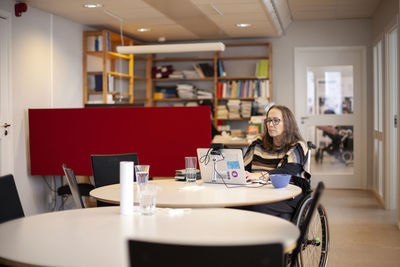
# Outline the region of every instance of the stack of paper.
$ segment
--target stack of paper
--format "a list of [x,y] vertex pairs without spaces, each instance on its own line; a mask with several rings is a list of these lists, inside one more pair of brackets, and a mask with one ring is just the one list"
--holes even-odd
[[244,118],[249,118],[251,116],[252,102],[250,101],[242,101],[241,104],[241,116]]
[[193,85],[189,84],[178,84],[177,87],[177,92],[179,97],[182,98],[195,98],[195,87]]
[[217,118],[220,119],[227,119],[228,117],[228,110],[226,106],[224,105],[218,105],[217,108]]
[[197,98],[202,99],[212,99],[213,97],[213,93],[209,91],[201,89],[198,89],[197,92]]
[[263,98],[257,98],[254,102],[255,107],[257,111],[257,114],[266,114],[266,107],[270,104],[268,100],[269,99]]
[[229,100],[227,104],[229,112],[229,115],[228,115],[230,119],[239,119],[240,117],[240,105],[241,101],[239,100]]
[[184,70],[182,71],[184,76],[184,77],[189,79],[192,78],[199,78],[199,76],[195,70]]
[[182,71],[173,71],[169,76],[170,79],[183,79],[184,77],[184,75]]

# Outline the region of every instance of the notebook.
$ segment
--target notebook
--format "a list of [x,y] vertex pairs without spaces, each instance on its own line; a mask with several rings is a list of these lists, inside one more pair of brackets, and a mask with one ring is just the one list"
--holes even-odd
[[[210,148],[198,148],[197,153],[199,164],[201,176],[203,181],[209,183],[220,183],[231,184],[246,185],[246,176],[244,168],[243,155],[241,149],[219,149],[220,155],[212,155]],[[213,162],[214,159],[216,159],[216,181],[212,181],[212,172],[214,163]]]

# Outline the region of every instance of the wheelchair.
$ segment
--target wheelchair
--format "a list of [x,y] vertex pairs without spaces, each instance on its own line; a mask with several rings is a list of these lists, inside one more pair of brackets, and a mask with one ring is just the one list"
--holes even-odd
[[317,150],[315,156],[315,161],[318,163],[323,163],[324,152],[335,157],[338,161],[347,165],[351,164],[353,161],[353,132],[351,128],[344,126],[336,126],[332,131],[336,132],[334,133],[327,131],[325,127],[320,126],[319,129],[323,131],[323,136],[327,136],[331,139],[331,143],[327,144],[322,141],[320,146]]
[[[301,244],[301,249],[297,259],[297,267],[312,267],[314,266],[323,267],[327,265],[330,238],[327,214],[322,204],[318,204],[316,212],[312,218],[305,238]],[[292,221],[296,226],[300,228],[304,221],[311,203],[312,195],[310,192],[300,201]],[[290,266],[290,261],[287,265]]]
[[[318,204],[316,210],[316,211],[311,220],[305,237],[301,242],[301,248],[297,258],[297,262],[294,266],[299,267],[315,267],[313,266],[323,267],[327,265],[330,238],[328,220],[326,211],[322,204]],[[300,229],[304,222],[309,210],[313,197],[312,192],[309,192],[300,200],[291,221]],[[311,149],[316,147],[310,142],[308,142],[308,153],[307,151],[308,158],[307,160],[309,165],[311,157],[310,155]],[[291,255],[287,255],[287,266],[293,266],[291,262]],[[310,169],[308,164],[308,170]]]

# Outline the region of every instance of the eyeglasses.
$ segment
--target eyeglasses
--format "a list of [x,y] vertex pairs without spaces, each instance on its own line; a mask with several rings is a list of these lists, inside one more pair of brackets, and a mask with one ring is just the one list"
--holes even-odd
[[265,120],[265,122],[267,126],[271,124],[272,121],[272,125],[275,126],[276,126],[280,123],[281,119],[277,118],[271,118],[273,119],[269,119]]

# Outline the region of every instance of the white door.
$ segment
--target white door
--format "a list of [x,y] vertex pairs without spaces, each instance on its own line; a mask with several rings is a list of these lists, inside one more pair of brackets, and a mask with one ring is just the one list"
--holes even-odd
[[312,141],[317,147],[313,152],[313,156],[311,164],[312,182],[313,187],[318,181],[323,181],[328,188],[366,188],[366,155],[365,151],[366,143],[366,93],[367,89],[366,78],[366,47],[356,47],[333,47],[295,48],[295,113],[303,138],[308,141]]
[[9,45],[10,37],[10,13],[6,12],[0,10],[0,86],[0,175],[3,175],[13,173],[13,159],[12,136],[11,109],[12,111],[11,102],[11,94],[9,78],[9,73],[10,63],[9,65],[10,55]]

